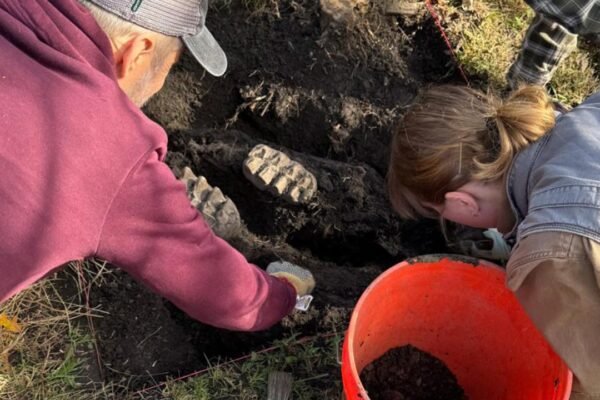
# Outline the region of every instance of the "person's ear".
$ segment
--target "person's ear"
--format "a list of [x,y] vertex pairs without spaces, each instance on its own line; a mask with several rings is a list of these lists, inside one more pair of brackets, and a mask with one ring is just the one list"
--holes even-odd
[[135,72],[145,71],[150,65],[151,58],[152,53],[155,49],[155,42],[153,38],[145,35],[136,35],[124,43],[114,52],[114,56],[118,80],[126,79],[132,72]]
[[459,191],[452,192],[445,193],[445,204],[447,209],[450,208],[456,211],[459,211],[462,215],[476,216],[479,214],[480,210],[479,204],[475,198],[471,194]]

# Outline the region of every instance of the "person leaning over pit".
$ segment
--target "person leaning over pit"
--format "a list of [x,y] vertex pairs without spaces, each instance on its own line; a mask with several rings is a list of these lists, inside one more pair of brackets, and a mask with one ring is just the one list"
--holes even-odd
[[584,103],[556,119],[551,100],[542,87],[522,87],[505,100],[464,87],[440,86],[425,90],[418,101],[410,107],[394,132],[388,176],[388,188],[393,206],[403,218],[423,216],[445,219],[476,228],[497,228],[507,239],[517,238],[506,268],[507,283],[538,328],[576,376],[572,399],[600,399],[600,93],[591,96]]
[[274,324],[295,308],[296,296],[312,291],[314,280],[308,271],[292,265],[275,266],[273,276],[251,264],[238,252],[214,234],[187,198],[185,185],[178,181],[163,161],[167,150],[166,132],[140,112],[140,107],[163,86],[166,77],[185,45],[210,74],[223,75],[227,65],[225,55],[204,24],[207,0],[99,0],[78,2],[74,0],[0,0],[0,165],[0,220],[0,303],[69,261],[96,256],[117,265],[198,320],[219,327],[238,330],[261,330]]

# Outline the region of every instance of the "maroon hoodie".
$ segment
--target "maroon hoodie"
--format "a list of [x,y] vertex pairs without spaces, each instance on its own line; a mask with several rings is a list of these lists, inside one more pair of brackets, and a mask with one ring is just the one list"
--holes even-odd
[[167,141],[165,131],[146,117],[127,97],[117,84],[109,40],[86,10],[75,0],[0,0],[0,303],[69,261],[91,257],[101,258],[117,265],[198,320],[220,327],[241,330],[256,330],[269,327],[292,310],[296,294],[291,286],[264,273],[212,232],[187,198],[184,187],[164,163]]

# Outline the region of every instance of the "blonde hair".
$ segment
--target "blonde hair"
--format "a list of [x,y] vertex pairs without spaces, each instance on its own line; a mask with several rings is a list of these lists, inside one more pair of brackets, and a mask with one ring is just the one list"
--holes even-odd
[[422,203],[442,204],[446,193],[457,189],[470,181],[493,181],[504,178],[516,154],[548,132],[554,126],[555,116],[551,100],[543,87],[527,86],[517,89],[504,101],[492,94],[485,94],[467,87],[447,85],[426,89],[415,104],[411,106],[395,129],[393,135],[388,173],[388,190],[393,207],[403,218],[415,218],[419,216],[435,217],[437,215]]
[[98,24],[107,35],[113,40],[120,37],[126,36],[132,33],[144,34],[153,33],[159,38],[156,43],[156,57],[153,64],[156,67],[162,67],[166,59],[172,52],[179,51],[183,48],[183,43],[180,38],[172,36],[165,35],[161,33],[152,31],[128,21],[96,5],[88,0],[78,0],[82,5],[88,9]]

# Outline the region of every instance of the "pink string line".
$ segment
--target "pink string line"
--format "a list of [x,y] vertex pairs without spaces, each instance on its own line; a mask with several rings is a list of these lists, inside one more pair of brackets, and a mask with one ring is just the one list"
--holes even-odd
[[[280,344],[276,346],[273,346],[257,351],[251,353],[229,361],[197,371],[188,374],[169,381],[170,382],[177,382],[181,381],[204,374],[213,369],[233,364],[249,359],[255,355],[267,353],[274,351],[282,347]],[[328,333],[326,334],[316,335],[302,338],[297,341],[290,345],[294,346],[321,338],[328,338],[336,336],[339,333]],[[140,395],[149,391],[160,388],[166,385],[168,382],[163,382],[158,384],[142,389],[134,393],[134,395]]]
[[433,19],[436,26],[446,45],[449,50],[451,55],[455,62],[463,79],[467,85],[471,85],[455,53],[451,43],[442,25],[441,20],[439,16],[436,12],[430,0],[425,0],[425,4],[430,14]]

